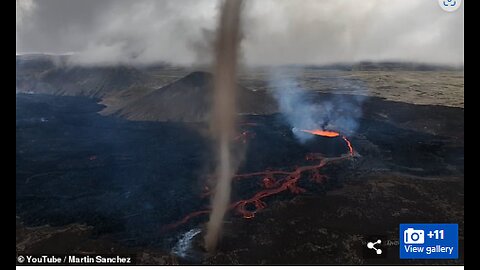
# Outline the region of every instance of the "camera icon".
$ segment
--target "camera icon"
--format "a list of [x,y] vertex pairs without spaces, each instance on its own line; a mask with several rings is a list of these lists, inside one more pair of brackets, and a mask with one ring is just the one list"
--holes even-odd
[[424,244],[425,239],[424,238],[424,230],[416,230],[413,228],[409,228],[405,230],[404,231],[404,243],[407,244]]

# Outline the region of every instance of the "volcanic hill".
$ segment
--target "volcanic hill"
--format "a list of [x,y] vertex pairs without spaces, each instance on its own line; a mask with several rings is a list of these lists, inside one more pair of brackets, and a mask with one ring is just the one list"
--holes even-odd
[[[211,108],[212,98],[213,93],[212,82],[213,76],[207,72],[197,71],[189,74],[184,77],[164,86],[128,103],[114,112],[114,114],[131,120],[154,121],[176,121],[195,122],[204,121],[208,119]],[[238,84],[238,111],[242,114],[267,114],[276,111],[276,104],[274,99],[265,91],[253,91]]]
[[47,56],[17,56],[16,67],[16,92],[36,93],[56,95],[79,96],[84,96],[97,98],[101,98],[124,89],[141,85],[146,85],[153,79],[145,72],[134,67],[121,65],[117,66],[79,66],[69,65],[64,58],[54,58]]

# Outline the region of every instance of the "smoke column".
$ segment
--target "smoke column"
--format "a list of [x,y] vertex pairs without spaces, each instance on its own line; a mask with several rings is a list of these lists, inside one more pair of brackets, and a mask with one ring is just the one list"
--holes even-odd
[[[297,78],[302,78],[303,70],[298,68],[289,69],[285,68],[276,68],[271,70],[269,81],[269,89],[277,101],[280,111],[292,128],[292,131],[299,141],[303,143],[316,136],[299,130],[303,129],[311,130],[313,129],[334,130],[350,137],[358,129],[362,115],[362,107],[363,103],[367,97],[368,89],[361,81],[343,78],[340,73],[338,77],[324,78],[320,78],[327,87],[333,87],[337,90],[329,90],[333,95],[321,97],[321,99],[315,98],[315,89],[308,90],[303,88]],[[349,94],[349,98],[342,95],[335,95],[337,92]]]
[[205,238],[205,248],[210,252],[215,250],[221,230],[223,219],[229,205],[231,189],[231,179],[236,170],[232,156],[232,142],[235,135],[236,117],[236,76],[237,56],[240,38],[240,13],[242,4],[242,0],[226,0],[222,5],[215,47],[213,112],[211,122],[211,126],[214,138],[217,144],[217,156],[218,162],[216,170],[216,185],[212,201],[212,210],[209,221],[207,224],[207,232]]

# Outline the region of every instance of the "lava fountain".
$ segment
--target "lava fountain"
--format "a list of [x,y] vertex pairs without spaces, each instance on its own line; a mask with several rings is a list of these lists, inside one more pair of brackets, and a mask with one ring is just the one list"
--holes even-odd
[[[308,133],[319,136],[327,137],[332,138],[340,136],[341,134],[335,131],[325,130],[316,129],[314,130],[307,130],[301,129],[300,131]],[[342,138],[345,142],[346,143],[349,150],[350,155],[354,155],[354,151],[351,143],[347,138],[346,136],[342,135]]]
[[317,129],[313,130],[305,130],[303,129],[300,131],[308,133],[315,135],[327,137],[338,137],[340,134],[338,132],[326,130],[321,130]]

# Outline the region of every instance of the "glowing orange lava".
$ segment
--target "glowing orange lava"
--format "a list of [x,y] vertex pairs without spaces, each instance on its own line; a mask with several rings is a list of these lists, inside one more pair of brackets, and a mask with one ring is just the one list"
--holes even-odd
[[302,129],[301,131],[303,132],[310,133],[310,134],[322,136],[327,137],[338,137],[340,134],[338,132],[326,130],[314,129],[316,130],[306,130]]
[[[349,152],[338,157],[325,157],[318,153],[310,153],[305,158],[308,162],[318,161],[317,164],[301,166],[297,166],[293,171],[273,170],[269,170],[235,175],[233,180],[250,179],[256,179],[261,185],[263,189],[253,195],[252,197],[231,203],[229,208],[234,210],[245,219],[249,219],[254,218],[255,214],[263,209],[267,206],[263,199],[285,191],[289,191],[294,194],[299,194],[305,192],[306,190],[296,185],[304,175],[308,175],[310,181],[320,184],[327,180],[327,176],[321,174],[320,169],[332,162],[344,160],[354,156],[354,151],[351,142],[343,135],[335,131],[321,130],[317,129],[315,130],[301,130],[315,135],[332,138],[340,136],[345,142]],[[189,214],[179,221],[164,227],[164,230],[172,229],[182,224],[187,223],[190,219],[210,212],[210,208],[198,211]],[[237,139],[245,143],[247,139],[255,137],[244,131]],[[209,196],[210,192],[207,186],[204,195]]]
[[353,156],[354,152],[353,148],[350,141],[344,136],[342,136],[342,138],[346,143],[349,150],[350,155]]

